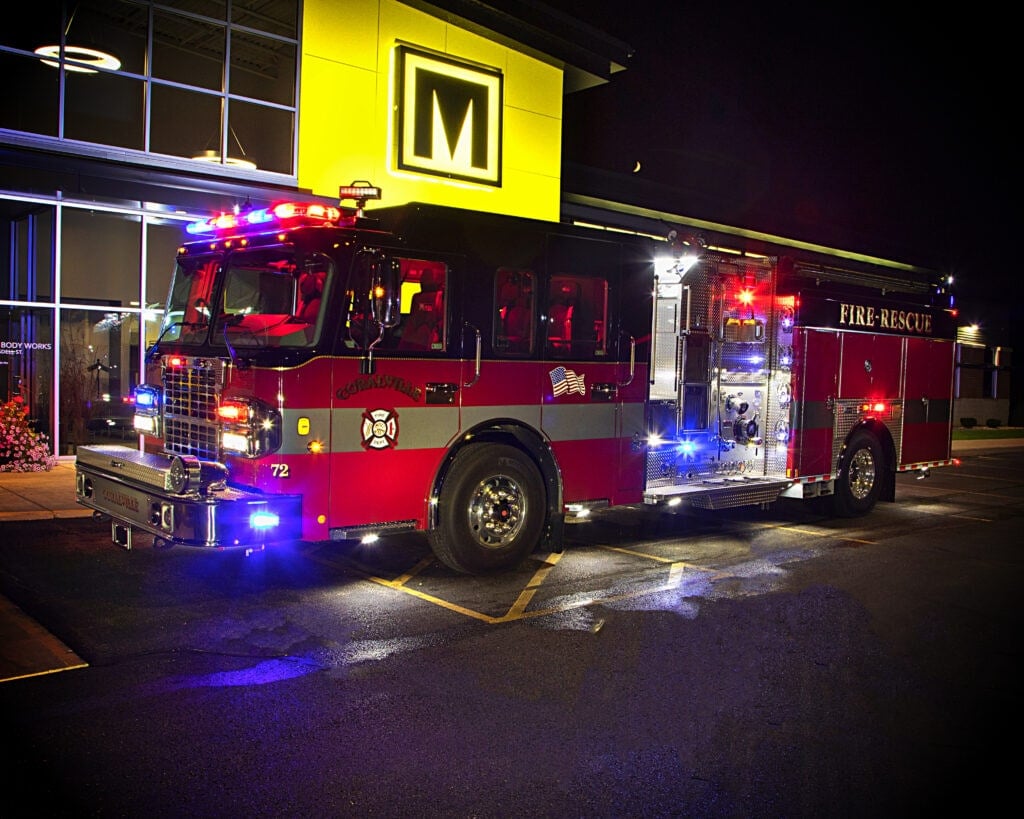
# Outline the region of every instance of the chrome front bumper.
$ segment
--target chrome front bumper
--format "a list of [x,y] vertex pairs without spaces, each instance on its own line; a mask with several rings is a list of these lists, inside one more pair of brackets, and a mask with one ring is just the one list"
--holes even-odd
[[217,465],[200,465],[195,459],[184,468],[182,459],[160,454],[147,453],[124,446],[81,446],[76,457],[76,502],[112,520],[112,538],[119,544],[131,548],[131,530],[145,531],[163,543],[216,548],[259,547],[275,542],[299,539],[301,533],[301,497],[297,495],[270,495],[231,488],[224,483],[225,471]]

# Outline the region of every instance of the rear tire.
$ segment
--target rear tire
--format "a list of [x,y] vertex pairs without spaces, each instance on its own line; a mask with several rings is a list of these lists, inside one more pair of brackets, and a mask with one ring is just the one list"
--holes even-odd
[[840,458],[832,504],[833,513],[840,517],[854,517],[866,514],[873,508],[878,499],[883,482],[885,465],[881,446],[876,436],[865,430],[859,430],[852,435]]
[[427,534],[435,557],[454,571],[467,574],[486,574],[512,568],[520,563],[539,544],[545,521],[545,495],[540,471],[529,457],[514,447],[502,444],[478,444],[466,448],[457,455],[441,487],[438,504],[437,527]]

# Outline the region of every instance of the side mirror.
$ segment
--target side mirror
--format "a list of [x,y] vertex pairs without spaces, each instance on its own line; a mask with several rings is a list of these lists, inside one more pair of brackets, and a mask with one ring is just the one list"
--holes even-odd
[[400,284],[398,264],[387,257],[372,257],[369,263],[369,273],[370,291],[369,295],[370,313],[373,320],[385,329],[396,326],[400,320]]

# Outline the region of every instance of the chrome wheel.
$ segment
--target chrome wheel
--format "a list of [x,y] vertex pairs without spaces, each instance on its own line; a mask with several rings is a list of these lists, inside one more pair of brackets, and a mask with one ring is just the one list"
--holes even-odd
[[865,500],[871,493],[876,483],[876,467],[875,460],[870,449],[864,448],[856,452],[850,462],[849,468],[850,472],[849,480],[850,492],[856,500]]
[[528,513],[528,503],[525,495],[518,483],[506,475],[496,475],[478,484],[471,498],[468,513],[469,528],[478,543],[488,548],[500,548],[511,542],[519,532]]
[[858,429],[853,432],[839,460],[831,504],[834,512],[841,517],[850,517],[866,514],[874,506],[880,495],[886,476],[887,463],[879,439],[868,429]]

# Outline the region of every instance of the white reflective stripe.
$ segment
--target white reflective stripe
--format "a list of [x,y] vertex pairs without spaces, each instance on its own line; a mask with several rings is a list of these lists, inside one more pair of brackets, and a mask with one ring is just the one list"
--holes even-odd
[[646,406],[642,401],[624,403],[622,406],[622,416],[620,432],[621,436],[631,438],[635,435],[644,436],[646,432],[645,420],[646,416]]
[[[471,429],[499,418],[518,421],[530,429],[542,430],[553,442],[609,438],[616,437],[616,403],[558,405],[492,405],[461,408],[461,430]],[[307,408],[282,410],[282,454],[306,454],[309,440],[320,440],[334,452],[356,452],[364,449],[364,413],[379,409],[393,409],[382,402],[380,406],[362,406],[332,410]],[[448,446],[460,430],[458,405],[396,407],[398,430],[397,449],[443,448]],[[629,437],[643,432],[644,406],[642,402],[632,402],[622,406],[622,436]],[[309,433],[301,436],[298,431],[299,419],[308,419]]]
[[[419,407],[401,407],[394,410],[397,420],[396,449],[409,449],[443,448],[447,446],[458,432],[459,412],[458,406],[423,406]],[[336,453],[361,451],[364,447],[364,414],[377,409],[392,409],[383,402],[378,406],[334,410],[332,415],[333,433],[331,440],[331,450]]]
[[462,408],[463,429],[468,430],[496,418],[505,418],[519,421],[529,428],[536,430],[540,428],[541,416],[541,409],[539,405],[516,405],[500,406],[491,405],[487,406],[471,406]]
[[544,405],[542,411],[542,425],[544,433],[553,441],[568,441],[607,438],[615,437],[615,425],[616,403],[591,403],[589,404]]

